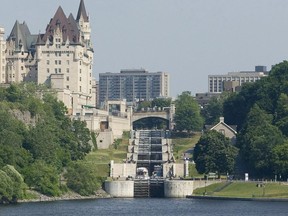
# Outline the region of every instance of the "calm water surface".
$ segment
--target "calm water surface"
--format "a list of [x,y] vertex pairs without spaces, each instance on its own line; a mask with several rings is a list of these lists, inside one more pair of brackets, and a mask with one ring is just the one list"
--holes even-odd
[[0,216],[59,216],[94,216],[92,215],[107,216],[121,215],[130,216],[144,216],[148,215],[165,216],[179,216],[186,215],[209,216],[213,215],[218,216],[228,215],[239,216],[249,215],[274,216],[288,216],[288,202],[240,201],[230,201],[183,199],[148,199],[144,198],[142,199],[102,199],[92,200],[70,201],[44,202],[32,203],[28,203],[6,206],[0,206]]

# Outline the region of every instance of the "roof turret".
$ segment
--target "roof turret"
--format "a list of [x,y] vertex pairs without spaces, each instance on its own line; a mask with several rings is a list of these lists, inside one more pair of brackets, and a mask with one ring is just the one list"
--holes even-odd
[[84,3],[84,0],[81,0],[80,3],[77,15],[76,20],[79,21],[81,17],[81,15],[84,21],[85,22],[89,22],[89,17],[87,15]]

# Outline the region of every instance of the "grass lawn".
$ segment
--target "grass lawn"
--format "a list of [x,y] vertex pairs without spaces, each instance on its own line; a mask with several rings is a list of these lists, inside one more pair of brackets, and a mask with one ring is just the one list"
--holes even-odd
[[83,163],[90,167],[94,173],[95,171],[99,176],[104,177],[108,177],[109,173],[109,164],[111,160],[114,160],[114,162],[119,163],[123,162],[123,159],[126,159],[127,155],[127,147],[129,143],[129,140],[128,135],[124,134],[123,139],[119,139],[117,142],[117,148],[116,146],[112,146],[108,149],[98,149],[88,154],[83,161]]
[[[234,182],[230,184],[225,187],[226,182],[221,182],[223,183],[218,183],[207,186],[206,189],[208,195],[217,196],[228,197],[251,198],[262,198],[260,197],[267,198],[288,198],[288,185],[281,184],[277,183],[265,183],[265,187],[257,187],[257,182]],[[205,192],[205,188],[199,188],[194,191],[193,194],[197,195],[201,195]]]
[[177,163],[182,162],[184,152],[185,152],[190,149],[194,147],[200,138],[202,134],[198,133],[194,135],[190,138],[178,138],[172,139],[173,144],[174,148],[173,150],[174,158],[175,158]]
[[[87,155],[84,160],[83,163],[90,167],[94,172],[98,173],[98,175],[103,177],[107,177],[109,173],[109,164],[112,159],[116,163],[122,163],[126,159],[127,155],[127,150],[129,142],[129,133],[124,133],[123,138],[116,141],[117,145],[112,146],[108,149],[99,149],[92,152]],[[173,151],[175,159],[176,159],[177,163],[183,163],[182,157],[183,153],[189,149],[193,148],[200,138],[201,134],[196,134],[190,138],[178,138],[172,140],[174,147],[174,151]],[[199,175],[195,168],[195,164],[189,164],[189,177],[203,177],[203,175]]]

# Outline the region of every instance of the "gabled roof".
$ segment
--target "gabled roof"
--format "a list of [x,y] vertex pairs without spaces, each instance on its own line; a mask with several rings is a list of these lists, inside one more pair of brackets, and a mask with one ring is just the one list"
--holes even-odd
[[62,31],[62,38],[64,42],[65,42],[68,38],[70,42],[74,43],[78,43],[79,41],[79,31],[76,23],[76,26],[75,24],[75,20],[71,14],[67,20],[67,18],[61,6],[60,5],[52,19],[51,19],[49,24],[47,25],[46,32],[43,37],[42,40],[46,43],[47,39],[52,40],[52,39],[57,28]]
[[210,130],[214,130],[215,129],[220,125],[222,124],[223,125],[228,129],[234,133],[236,135],[237,134],[236,127],[235,125],[231,126],[227,124],[224,122],[220,122],[218,123],[214,126],[210,128]]
[[224,122],[224,117],[220,117],[220,121],[215,125],[214,126],[212,125],[205,125],[205,128],[208,130],[213,130],[217,128],[218,126],[222,124],[225,127],[229,130],[233,132],[236,136],[237,132],[237,125],[229,125]]
[[81,0],[80,3],[76,19],[78,22],[80,19],[82,15],[84,22],[88,22],[89,21],[89,17],[87,15],[84,3],[84,0]]

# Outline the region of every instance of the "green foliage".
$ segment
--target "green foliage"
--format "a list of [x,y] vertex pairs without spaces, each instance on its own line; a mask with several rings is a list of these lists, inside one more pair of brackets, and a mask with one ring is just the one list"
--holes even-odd
[[118,149],[119,146],[122,141],[121,139],[116,139],[115,141],[114,139],[113,145],[115,149]]
[[238,153],[238,149],[231,144],[231,141],[222,134],[216,131],[212,130],[213,131],[209,131],[203,135],[201,137],[194,149],[193,157],[196,164],[196,168],[199,173],[203,173],[216,172],[220,177],[220,174],[224,174],[232,172],[234,168],[236,158]]
[[37,160],[32,164],[28,167],[26,167],[25,174],[25,181],[28,185],[28,186],[33,188],[41,193],[42,193],[49,196],[59,196],[61,192],[60,190],[59,179],[60,178],[56,168],[40,160]]
[[280,145],[275,146],[272,151],[272,155],[273,167],[275,171],[275,174],[278,174],[282,176],[282,179],[287,179],[288,177],[288,143],[286,140],[286,142]]
[[26,188],[26,186],[24,183],[22,175],[12,166],[10,165],[5,165],[0,172],[0,203],[8,203],[15,202],[20,198],[22,198]]
[[157,98],[153,99],[153,100],[151,104],[152,107],[161,107],[159,108],[169,107],[171,106],[172,100],[171,98]]
[[256,176],[262,177],[263,176],[273,176],[274,171],[272,165],[272,149],[277,145],[283,143],[283,137],[281,132],[276,126],[272,125],[273,116],[266,113],[261,109],[260,109],[258,105],[254,105],[248,115],[247,120],[243,128],[240,132],[237,142],[237,146],[241,149],[240,151],[241,155],[248,167],[248,171]]
[[200,108],[198,104],[194,98],[192,97],[190,92],[184,92],[180,95],[178,95],[176,102],[176,111],[175,116],[176,130],[183,131],[183,130],[192,131],[200,131],[203,127],[204,120],[200,114]]
[[[91,151],[91,147],[90,143],[91,137],[90,131],[86,128],[86,123],[78,120],[72,120],[66,115],[66,108],[63,103],[58,101],[55,94],[44,86],[37,86],[32,83],[23,83],[21,84],[13,84],[6,88],[0,88],[0,167],[10,164],[14,166],[24,177],[25,181],[32,187],[45,194],[54,196],[60,194],[58,175],[71,161],[82,159]],[[2,175],[4,184],[9,183],[9,179]],[[7,194],[7,200],[11,200],[9,193],[5,193],[5,198]],[[30,112],[30,118],[34,123],[32,124],[28,121],[29,117]],[[19,194],[11,198],[19,197]]]
[[67,174],[66,172],[65,176],[67,179],[67,185],[68,187],[81,195],[86,196],[90,195],[95,194],[95,191],[101,187],[102,181],[96,174],[96,173],[92,172],[90,167],[85,166],[85,165],[78,162],[74,162],[67,170]]
[[271,177],[275,174],[279,174],[284,171],[281,164],[286,164],[286,158],[278,156],[279,150],[286,141],[288,136],[288,105],[288,61],[283,62],[273,66],[268,76],[263,78],[255,83],[251,83],[243,86],[241,92],[233,94],[224,102],[223,109],[226,124],[236,124],[239,132],[237,145],[240,149],[240,154],[246,167],[246,172],[249,171],[251,176],[260,177]]
[[1,203],[11,202],[13,198],[13,183],[10,177],[2,170],[0,170],[0,203],[3,202]]
[[206,106],[205,105],[201,111],[201,113],[205,120],[205,124],[210,125],[212,125],[218,123],[221,116],[223,116],[223,105],[225,101],[231,94],[230,92],[224,92],[219,96],[221,97],[216,97],[216,96],[211,98]]
[[142,101],[140,102],[139,102],[137,107],[137,111],[141,111],[143,108],[143,110],[147,110],[147,108],[151,108],[151,101]]
[[93,149],[96,150],[98,149],[97,143],[97,139],[98,133],[92,132],[91,133],[91,138],[93,145]]
[[156,98],[151,101],[141,101],[139,102],[137,107],[137,111],[147,110],[147,108],[159,108],[163,109],[165,107],[170,107],[172,102],[172,99],[170,98]]
[[22,176],[14,167],[10,165],[7,165],[2,168],[2,170],[8,175],[12,182],[12,192],[13,190],[12,200],[15,201],[18,199],[23,197],[24,191],[26,189],[26,185],[25,184]]

